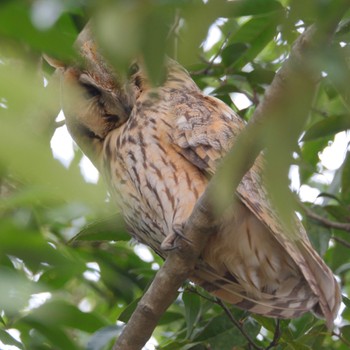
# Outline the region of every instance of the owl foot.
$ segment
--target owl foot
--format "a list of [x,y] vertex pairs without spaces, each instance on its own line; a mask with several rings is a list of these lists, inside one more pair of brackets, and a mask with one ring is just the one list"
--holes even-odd
[[184,240],[188,242],[189,243],[191,243],[191,241],[186,238],[183,234],[182,232],[183,230],[183,226],[178,225],[177,227],[173,227],[173,232],[167,235],[165,239],[162,241],[161,245],[161,249],[165,251],[168,251],[173,250],[178,248],[178,245],[177,247],[176,242],[179,238]]

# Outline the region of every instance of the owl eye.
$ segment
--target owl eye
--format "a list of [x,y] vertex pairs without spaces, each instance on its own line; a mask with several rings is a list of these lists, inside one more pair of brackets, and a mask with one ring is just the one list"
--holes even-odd
[[91,139],[95,139],[102,140],[102,139],[99,135],[95,134],[92,130],[85,126],[81,124],[75,127],[79,130],[80,134],[84,135]]
[[138,64],[135,63],[131,65],[128,71],[128,75],[131,76],[139,71],[139,67]]
[[80,81],[80,85],[84,88],[84,96],[88,99],[90,99],[97,96],[101,96],[101,92],[96,86],[89,84],[81,82]]

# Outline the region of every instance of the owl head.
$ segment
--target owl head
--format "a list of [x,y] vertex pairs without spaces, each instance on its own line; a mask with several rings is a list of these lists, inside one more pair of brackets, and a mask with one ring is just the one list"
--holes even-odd
[[77,44],[80,54],[83,59],[79,64],[68,66],[54,59],[45,56],[46,61],[51,65],[56,68],[56,75],[60,78],[62,108],[66,119],[66,123],[68,130],[82,151],[98,166],[99,155],[103,148],[103,144],[104,140],[110,131],[117,128],[124,123],[128,118],[135,102],[135,92],[130,86],[127,80],[127,76],[118,76],[111,66],[107,64],[105,59],[101,57],[96,49],[96,45],[94,41],[79,37]]

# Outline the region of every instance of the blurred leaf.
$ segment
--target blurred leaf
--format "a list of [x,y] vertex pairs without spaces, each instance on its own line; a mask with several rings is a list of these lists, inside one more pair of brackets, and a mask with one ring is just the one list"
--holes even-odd
[[20,349],[24,349],[23,344],[12,337],[9,333],[5,331],[0,329],[0,341],[5,344],[7,345],[11,345],[15,346],[15,347]]
[[[170,28],[174,19],[174,14],[171,8],[163,6],[153,9],[146,15],[143,21],[142,36],[143,36],[142,43],[142,51],[149,76],[153,85],[159,86],[164,80],[166,72],[165,71],[165,63],[166,41],[168,34],[168,28]],[[152,40],[148,40],[149,36],[153,38]]]
[[39,29],[33,25],[32,18],[32,8],[28,6],[25,2],[18,0],[3,2],[0,7],[0,35],[7,37],[13,38],[32,47],[40,52],[45,52],[57,58],[70,59],[74,56],[73,46],[77,33],[76,29],[69,15],[65,14],[60,15],[57,21],[51,27]]
[[[237,17],[239,16],[262,15],[267,13],[279,11],[283,10],[281,3],[275,0],[237,0],[227,4],[227,7],[225,9],[228,17],[233,16]],[[222,14],[223,18],[225,16]]]
[[350,116],[347,114],[343,115],[340,115],[328,117],[318,122],[310,127],[303,136],[302,141],[309,141],[324,137],[335,135],[337,133],[345,130],[350,129]]
[[122,329],[122,327],[117,325],[112,325],[100,329],[93,334],[90,338],[87,344],[86,349],[87,350],[100,350],[104,349],[106,345],[108,345],[111,340],[116,338],[120,333]]
[[0,292],[0,309],[5,310],[6,313],[10,314],[16,314],[23,310],[24,307],[27,306],[29,300],[32,294],[40,291],[40,286],[26,278],[21,272],[2,267],[1,266],[0,273],[1,277]]
[[81,330],[85,332],[91,333],[100,328],[104,327],[107,323],[101,317],[89,312],[83,312],[78,309],[78,307],[62,300],[51,300],[53,301],[48,301],[41,306],[35,309],[28,315],[24,317],[24,321],[28,323],[42,324],[49,327],[58,329],[62,327],[66,327]]
[[37,322],[31,319],[26,319],[25,321],[28,326],[32,328],[31,335],[37,339],[38,336],[37,332],[45,338],[41,340],[40,344],[47,343],[47,342],[56,349],[65,350],[65,349],[74,350],[79,350],[78,345],[74,341],[71,336],[67,335],[67,333],[59,327],[57,323],[52,323],[48,325],[45,320]]
[[[63,263],[67,260],[54,248],[52,244],[49,244],[40,233],[30,229],[21,228],[10,221],[3,220],[0,224],[0,255],[11,255],[22,260],[30,267],[34,269],[34,273],[42,263],[50,264],[58,264]],[[16,240],[12,238],[16,236]]]

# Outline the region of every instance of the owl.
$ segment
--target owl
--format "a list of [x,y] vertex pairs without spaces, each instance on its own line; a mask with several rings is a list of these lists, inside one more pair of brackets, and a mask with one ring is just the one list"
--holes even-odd
[[[116,72],[101,55],[94,41],[90,37],[80,41],[80,53],[86,62],[82,65],[62,66],[58,70],[63,82],[63,105],[67,127],[73,138],[102,174],[107,184],[112,197],[124,217],[129,233],[136,239],[152,248],[156,253],[166,259],[169,249],[176,249],[176,238],[182,235],[182,230],[196,203],[203,193],[222,159],[229,150],[237,136],[245,127],[244,121],[219,99],[204,95],[184,68],[174,60],[167,58],[165,65],[165,78],[161,86],[153,86],[150,82],[142,59],[136,59],[131,65],[128,73]],[[250,312],[276,318],[295,318],[308,311],[326,319],[327,325],[331,328],[340,304],[341,294],[337,283],[332,273],[311,245],[304,228],[295,216],[296,232],[286,232],[270,203],[261,178],[263,159],[261,155],[245,175],[233,196],[234,204],[224,212],[215,231],[211,235],[199,259],[191,280],[215,296]]]

